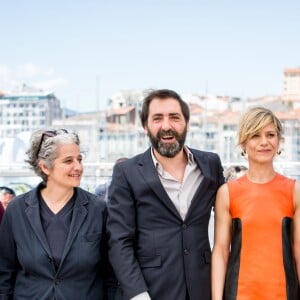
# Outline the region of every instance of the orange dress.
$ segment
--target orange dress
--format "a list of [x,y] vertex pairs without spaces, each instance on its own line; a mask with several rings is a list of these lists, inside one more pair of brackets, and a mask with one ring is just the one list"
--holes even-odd
[[234,181],[228,182],[230,202],[230,211],[233,221],[233,230],[231,248],[226,277],[224,296],[224,300],[299,300],[299,289],[290,236],[292,219],[294,214],[293,196],[295,181],[277,173],[273,180],[267,183],[259,184],[250,181],[244,176]]

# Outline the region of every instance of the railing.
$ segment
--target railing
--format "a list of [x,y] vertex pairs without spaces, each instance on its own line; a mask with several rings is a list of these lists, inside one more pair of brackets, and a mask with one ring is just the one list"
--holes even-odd
[[[12,185],[14,186],[18,184],[31,186],[35,186],[40,180],[28,166],[23,163],[3,164],[2,162],[0,165],[0,185]],[[86,189],[93,192],[98,184],[109,181],[112,173],[114,162],[109,162],[105,163],[84,163],[84,172],[81,186]],[[274,165],[276,171],[286,176],[300,180],[300,162],[275,162]],[[234,165],[245,165],[247,168],[247,162],[231,162],[223,164],[224,170],[228,167]]]

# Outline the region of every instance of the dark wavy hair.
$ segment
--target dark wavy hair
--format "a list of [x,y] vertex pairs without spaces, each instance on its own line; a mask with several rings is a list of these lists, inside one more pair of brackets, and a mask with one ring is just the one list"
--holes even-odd
[[141,123],[144,129],[147,124],[148,117],[149,113],[149,106],[151,102],[154,98],[163,99],[172,98],[178,101],[180,105],[181,109],[182,112],[185,119],[186,123],[188,123],[190,118],[190,113],[188,104],[181,98],[179,94],[172,90],[166,89],[160,89],[156,90],[151,90],[147,96],[145,98],[143,102],[142,109],[140,116]]

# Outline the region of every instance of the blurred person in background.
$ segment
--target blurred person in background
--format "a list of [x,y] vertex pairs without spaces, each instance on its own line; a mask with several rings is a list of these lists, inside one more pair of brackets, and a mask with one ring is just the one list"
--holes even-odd
[[1,202],[4,209],[6,209],[8,204],[9,204],[12,199],[16,196],[15,191],[11,188],[5,186],[1,186],[0,189],[0,202]]
[[247,158],[249,165],[248,171],[241,177],[227,182],[218,190],[215,208],[215,234],[212,258],[212,300],[258,299],[269,300],[299,300],[300,258],[300,183],[293,179],[284,176],[276,172],[273,165],[275,157],[281,153],[279,144],[282,140],[282,126],[279,120],[272,111],[262,107],[255,107],[245,113],[240,122],[238,134],[238,140],[242,150],[242,155]]
[[227,168],[224,172],[225,182],[229,181],[234,180],[244,175],[248,168],[242,165],[235,165]]
[[79,187],[83,173],[82,156],[78,135],[63,129],[58,130],[38,130],[32,134],[30,147],[27,152],[29,164],[42,181],[37,187],[24,194],[15,197],[6,210],[0,228],[0,299],[26,299],[63,300],[67,299],[90,300],[113,299],[114,293],[114,278],[108,263],[106,239],[106,220],[107,214],[105,202],[101,201],[94,195],[84,190]]
[[[109,186],[111,181],[109,179],[107,182],[99,184],[95,189],[95,193],[98,197],[99,198],[105,201],[107,201],[108,193]],[[115,165],[128,159],[127,157],[121,157],[116,160],[114,165]]]
[[2,218],[4,214],[4,209],[2,204],[0,201],[0,223],[1,225]]
[[102,183],[97,186],[95,190],[95,194],[96,194],[98,198],[104,201],[107,201],[108,184],[108,182],[104,182],[106,183]]
[[224,182],[223,171],[218,154],[192,149],[184,145],[189,124],[189,107],[175,91],[164,89],[151,91],[144,100],[141,115],[141,123],[151,142],[151,147],[145,152],[134,157],[118,163],[114,166],[112,179],[109,190],[108,203],[108,213],[109,253],[111,261],[120,284],[116,294],[116,299],[147,300],[210,300],[210,263],[211,253],[208,235],[208,225],[211,209],[214,203],[217,189]]

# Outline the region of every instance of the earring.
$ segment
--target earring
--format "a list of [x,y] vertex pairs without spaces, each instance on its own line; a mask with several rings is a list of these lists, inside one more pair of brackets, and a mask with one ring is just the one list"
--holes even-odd
[[278,149],[277,154],[278,155],[279,155],[283,152],[282,151]]
[[245,157],[246,155],[247,154],[245,149],[243,149],[242,153],[241,151],[241,156]]

